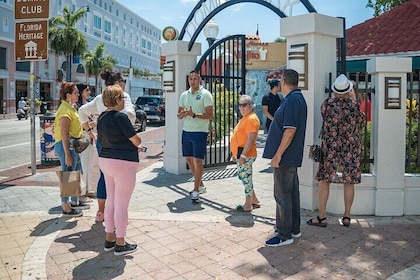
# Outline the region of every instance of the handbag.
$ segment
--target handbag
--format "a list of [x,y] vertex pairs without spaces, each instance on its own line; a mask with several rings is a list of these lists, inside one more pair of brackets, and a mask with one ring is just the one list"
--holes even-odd
[[238,159],[241,155],[243,151],[244,147],[239,147],[238,145],[237,152],[237,157]]
[[309,158],[315,162],[322,162],[322,150],[320,146],[315,144],[313,145],[311,145],[309,151]]
[[80,179],[80,170],[76,170],[78,171],[56,171],[56,173],[60,182],[60,196],[63,197],[79,196],[81,192]]
[[87,137],[83,135],[81,138],[76,138],[72,143],[74,149],[76,153],[82,153],[91,143],[90,137]]

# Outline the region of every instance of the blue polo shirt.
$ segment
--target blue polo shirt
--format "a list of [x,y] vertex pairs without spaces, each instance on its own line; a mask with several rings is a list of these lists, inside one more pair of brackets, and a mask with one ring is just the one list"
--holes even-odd
[[287,95],[277,111],[276,111],[267,136],[267,139],[263,155],[263,158],[272,159],[277,151],[282,139],[283,135],[285,129],[290,128],[296,129],[296,130],[293,140],[283,154],[280,164],[291,167],[300,167],[302,163],[306,128],[307,114],[307,107],[306,102],[300,90],[299,89],[295,89]]

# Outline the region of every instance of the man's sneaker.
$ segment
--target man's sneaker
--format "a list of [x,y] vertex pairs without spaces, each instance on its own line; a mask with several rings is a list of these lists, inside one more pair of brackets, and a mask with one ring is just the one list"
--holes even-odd
[[75,209],[71,209],[71,211],[69,212],[64,211],[64,210],[62,211],[63,215],[63,216],[67,216],[78,217],[83,215],[83,212],[80,210]]
[[138,245],[132,244],[124,243],[126,244],[122,246],[115,244],[114,251],[114,255],[118,256],[128,254],[134,252],[138,249],[137,246]]
[[191,194],[191,198],[192,202],[197,203],[199,202],[199,193],[197,191],[193,191]]
[[286,245],[289,245],[293,243],[294,242],[293,238],[285,240],[276,235],[276,236],[273,237],[265,242],[265,244],[266,246],[275,247]]
[[83,210],[90,209],[90,205],[89,204],[85,204],[85,203],[80,202],[77,204],[70,203],[70,207],[73,209]]
[[300,238],[302,235],[302,233],[300,232],[295,234],[293,233],[292,232],[292,237],[295,238]]
[[[300,238],[302,235],[300,231],[299,233],[295,233],[297,234],[293,233],[291,234],[293,238]],[[274,231],[274,232],[277,236],[278,233],[278,231],[277,227]]]
[[[207,191],[205,186],[199,186],[198,193],[201,194],[205,194]],[[190,191],[190,195],[191,195],[193,191]]]
[[114,250],[114,247],[116,243],[116,241],[111,241],[113,242],[105,240],[104,251],[107,252]]

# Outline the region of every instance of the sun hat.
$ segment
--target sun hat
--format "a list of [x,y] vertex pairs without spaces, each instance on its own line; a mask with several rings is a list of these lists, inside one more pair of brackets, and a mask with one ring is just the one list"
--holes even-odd
[[332,89],[335,93],[340,94],[344,94],[350,91],[353,87],[353,83],[349,81],[347,77],[343,74],[340,74],[336,79],[332,85]]

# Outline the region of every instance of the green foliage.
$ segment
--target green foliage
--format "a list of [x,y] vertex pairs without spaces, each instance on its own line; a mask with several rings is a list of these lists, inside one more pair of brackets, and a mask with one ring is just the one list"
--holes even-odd
[[[362,153],[362,158],[365,159],[370,159],[370,149],[371,129],[371,121],[367,122],[366,126],[362,131],[360,137],[361,137]],[[362,173],[370,173],[370,163],[362,163]]]
[[418,139],[419,135],[418,125],[419,109],[419,105],[415,99],[407,99],[406,102],[406,124],[406,161],[407,159],[405,171],[408,173],[420,173],[420,164],[419,162],[420,158],[419,143]]
[[87,51],[83,56],[84,61],[85,59],[86,65],[86,69],[89,75],[95,75],[95,85],[96,91],[98,88],[98,75],[103,71],[107,69],[113,69],[113,68],[117,62],[112,56],[108,55],[104,56],[105,46],[103,42],[100,42],[95,48],[93,52]]
[[225,88],[223,84],[217,84],[212,88],[214,89],[212,93],[215,104],[214,103],[213,119],[211,122],[211,131],[208,138],[208,144],[213,144],[218,141],[229,135],[231,128],[232,130],[238,119],[235,119],[234,102],[238,100],[238,93],[229,90]]
[[[58,54],[63,54],[66,58],[67,66],[71,65],[71,56],[82,56],[86,49],[88,45],[86,37],[76,28],[76,25],[79,20],[82,19],[86,12],[86,9],[81,9],[75,12],[70,12],[69,7],[63,7],[63,16],[52,17],[49,21],[49,39],[50,47]],[[67,73],[67,77],[69,77],[70,73]]]
[[374,15],[375,17],[384,13],[406,2],[411,1],[409,0],[368,0],[368,2],[366,6],[368,8],[373,8],[374,10]]

